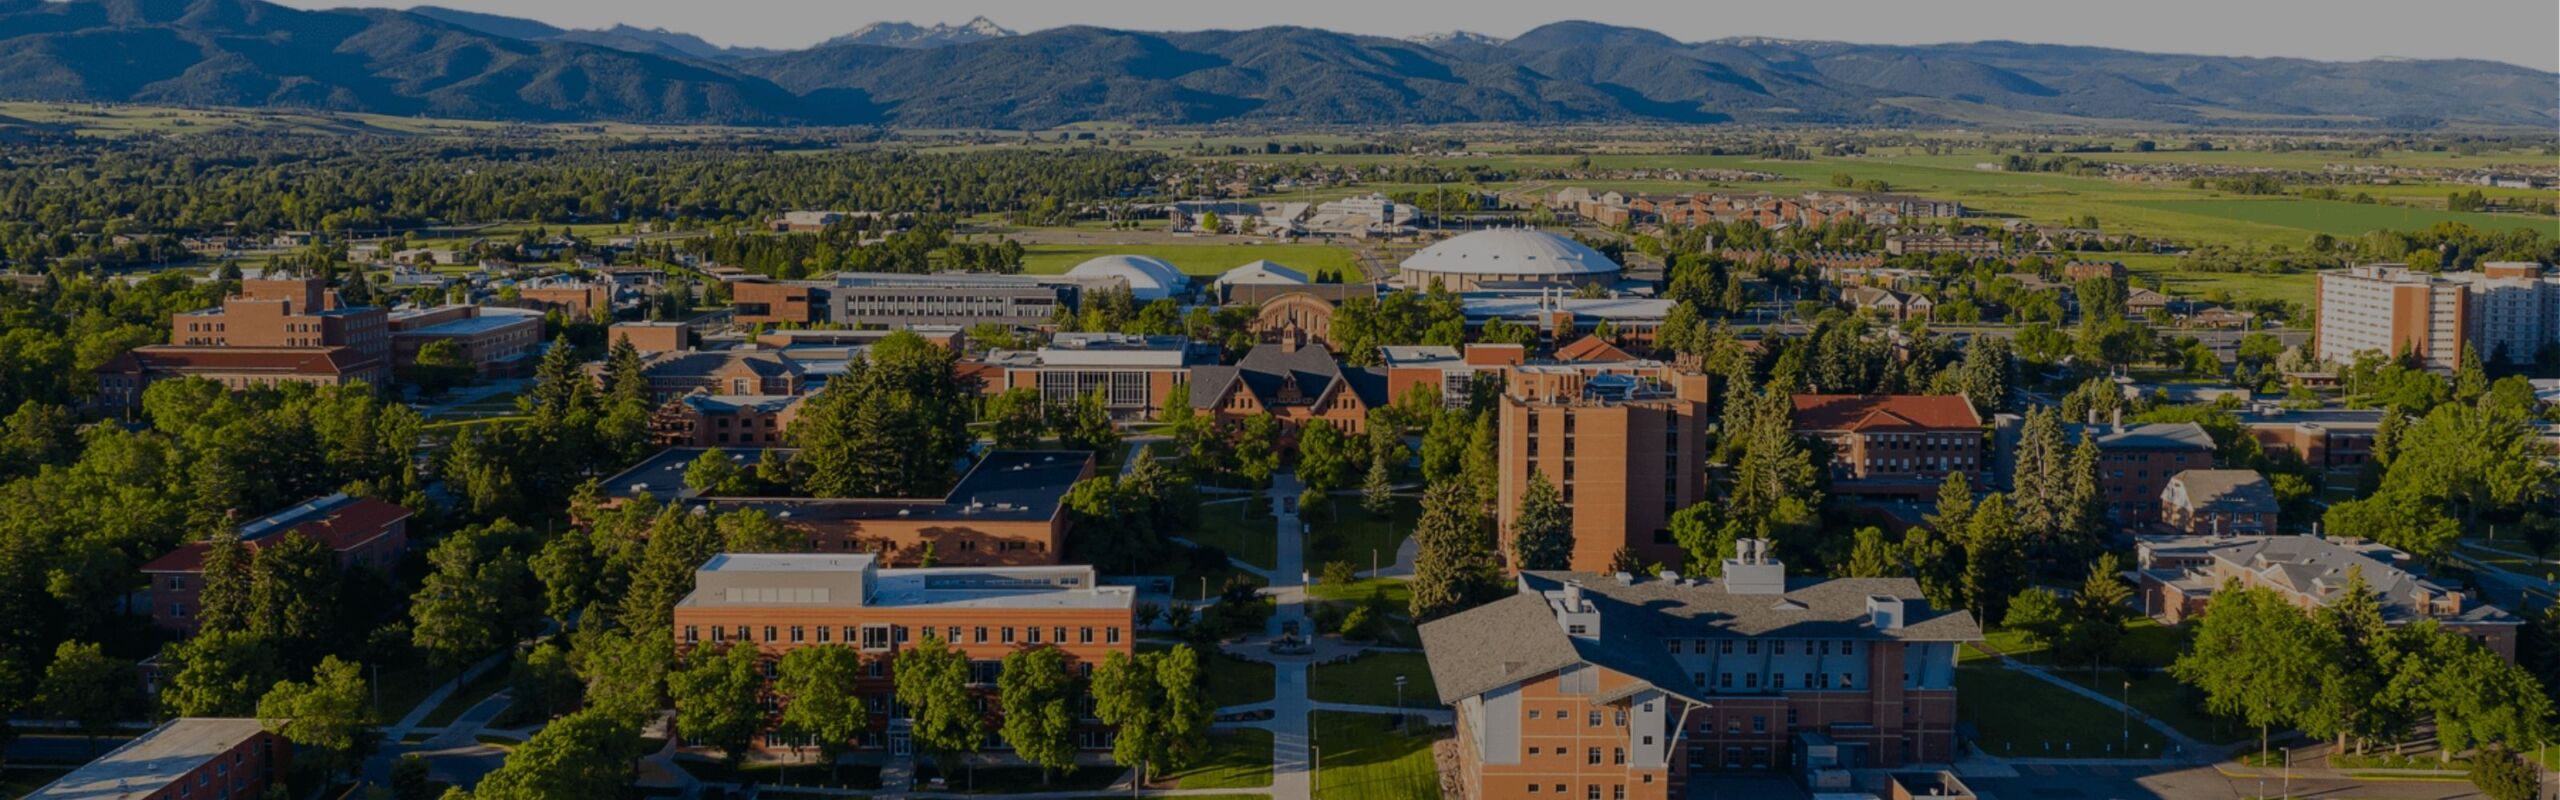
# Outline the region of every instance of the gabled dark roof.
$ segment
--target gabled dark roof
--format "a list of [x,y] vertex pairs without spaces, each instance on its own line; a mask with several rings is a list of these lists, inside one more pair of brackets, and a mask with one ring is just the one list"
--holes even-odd
[[[1310,401],[1323,395],[1335,381],[1345,379],[1352,370],[1346,370],[1329,350],[1315,346],[1299,347],[1293,351],[1280,345],[1266,344],[1254,348],[1234,366],[1202,366],[1193,368],[1191,378],[1193,407],[1204,409],[1215,407],[1230,387],[1238,383],[1266,406],[1275,405],[1281,388],[1294,380],[1302,397]],[[1352,378],[1351,388],[1373,406],[1384,402],[1385,380],[1381,372],[1375,378],[1375,397],[1360,385],[1366,376]]]

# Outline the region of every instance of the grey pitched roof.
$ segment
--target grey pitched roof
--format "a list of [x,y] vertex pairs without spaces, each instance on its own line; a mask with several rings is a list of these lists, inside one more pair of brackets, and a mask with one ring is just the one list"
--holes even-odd
[[2304,535],[2263,535],[2220,537],[2201,536],[2164,538],[2152,546],[2154,552],[2203,552],[2220,562],[2266,576],[2271,571],[2281,584],[2327,605],[2342,595],[2350,570],[2360,569],[2369,587],[2377,594],[2386,620],[2395,623],[2427,618],[2471,624],[2521,624],[2515,614],[2476,599],[2465,599],[2460,615],[2432,616],[2420,612],[2415,597],[2421,589],[2438,598],[2455,592],[2402,565],[2396,551],[2362,540],[2342,540]]
[[[1294,380],[1301,395],[1311,401],[1320,396],[1336,381],[1346,379],[1347,371],[1328,349],[1313,346],[1301,347],[1293,351],[1279,345],[1265,344],[1254,348],[1234,366],[1201,366],[1193,368],[1191,376],[1191,402],[1195,408],[1211,408],[1238,382],[1265,405],[1274,405],[1281,388]],[[1383,403],[1385,379],[1381,372],[1375,379],[1376,403]],[[1360,392],[1364,401],[1372,400],[1370,394],[1355,380],[1351,388]]]
[[1520,593],[1444,618],[1425,623],[1418,630],[1441,702],[1450,703],[1500,687],[1555,671],[1579,662],[1582,657],[1556,621],[1545,599],[1539,595]]
[[2170,479],[2173,486],[2184,487],[2185,508],[2195,512],[2230,513],[2277,513],[2278,505],[2268,481],[2259,473],[2252,470],[2189,469],[2178,473]]
[[2076,441],[2084,430],[2094,435],[2100,448],[2108,450],[2201,450],[2209,452],[2215,449],[2215,442],[2200,424],[2192,422],[2176,423],[2144,423],[2128,425],[2119,430],[2109,426],[2069,426],[2067,431],[2071,440]]
[[[1916,581],[1905,578],[1789,579],[1785,594],[1732,594],[1722,582],[1644,579],[1625,584],[1595,573],[1525,572],[1514,595],[1421,626],[1419,630],[1441,700],[1446,704],[1583,663],[1631,676],[1665,692],[1696,700],[1689,678],[1663,645],[1666,640],[1753,637],[1927,641],[1979,641],[1982,631],[1964,611],[1934,609],[1925,600]],[[1602,619],[1597,639],[1567,636],[1545,592],[1560,591],[1567,581],[1578,581]],[[1879,630],[1868,619],[1868,598],[1879,596],[1901,599],[1906,620],[1901,628]]]

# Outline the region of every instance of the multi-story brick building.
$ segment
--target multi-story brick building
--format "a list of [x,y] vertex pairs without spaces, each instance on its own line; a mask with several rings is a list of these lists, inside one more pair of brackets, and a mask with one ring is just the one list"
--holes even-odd
[[516,285],[518,303],[523,307],[546,311],[556,310],[571,318],[586,319],[595,317],[598,309],[610,310],[616,297],[617,284],[609,280],[589,280],[556,277],[526,281]]
[[1101,393],[1105,409],[1118,419],[1151,419],[1171,403],[1189,403],[1190,397],[1173,398],[1173,390],[1189,378],[1194,365],[1215,363],[1214,356],[1183,336],[1147,336],[1113,333],[1059,333],[1047,345],[1033,350],[999,350],[988,353],[984,363],[1003,371],[1003,382],[986,390],[1033,389],[1051,406],[1071,405],[1086,396]]
[[29,800],[243,800],[264,796],[271,787],[282,788],[292,759],[292,746],[284,737],[267,731],[256,718],[183,717],[169,720],[25,796]]
[[92,400],[95,407],[108,414],[126,414],[140,409],[144,391],[155,382],[176,378],[208,379],[235,391],[297,383],[321,386],[339,386],[363,383],[376,387],[387,386],[392,376],[391,364],[384,360],[370,358],[348,347],[217,347],[154,345],[136,348],[116,356],[95,371],[99,386]]
[[2110,519],[2121,526],[2144,525],[2159,519],[2159,499],[2171,476],[2190,469],[2209,468],[2214,465],[2215,443],[2199,423],[2170,423],[2116,424],[2102,428],[2074,426],[2067,434],[2069,441],[2077,443],[2082,435],[2094,436],[2100,450],[2099,489]]
[[2391,264],[2376,264],[2319,273],[2318,279],[2317,357],[2340,365],[2354,362],[2359,354],[2374,353],[2389,357],[2411,354],[2431,370],[2448,373],[2457,368],[2468,330],[2466,286],[2461,282]]
[[1528,364],[1508,370],[1498,418],[1499,483],[1497,515],[1503,553],[1508,554],[1519,507],[1533,474],[1541,474],[1558,489],[1571,518],[1574,543],[1570,564],[1576,570],[1605,571],[1621,548],[1631,548],[1645,560],[1675,565],[1685,558],[1668,528],[1671,513],[1706,498],[1706,435],[1710,379],[1655,361],[1573,364]]
[[[929,546],[936,564],[979,566],[1056,564],[1060,560],[1069,524],[1064,499],[1076,483],[1095,474],[1093,454],[1081,451],[990,451],[943,496],[906,498],[731,497],[708,494],[686,483],[687,469],[706,452],[721,452],[745,470],[753,470],[766,455],[763,449],[741,447],[728,449],[670,448],[601,483],[607,502],[617,503],[646,495],[659,503],[679,503],[721,511],[757,509],[805,536],[809,552],[872,553],[893,564],[920,563]],[[782,450],[776,456],[787,459],[797,451]]]
[[1887,237],[1885,244],[1886,252],[1893,255],[1952,254],[1979,257],[1994,257],[2003,254],[2001,241],[1990,237],[1973,235],[1904,235]]
[[735,281],[729,284],[734,321],[743,324],[805,324],[822,320],[825,309],[823,297],[817,283],[806,281],[774,281],[757,279]]
[[2173,475],[2161,494],[2161,524],[2187,534],[2271,534],[2277,530],[2279,507],[2270,485],[2264,476],[2253,470],[2189,469]]
[[2374,438],[2385,412],[2376,410],[2323,409],[2303,410],[2267,407],[2240,414],[2240,420],[2267,453],[2290,453],[2313,468],[2327,470],[2354,469],[2370,460]]
[[1968,400],[1960,395],[1836,395],[1800,394],[1792,396],[1794,428],[1798,434],[1826,441],[1833,456],[1829,465],[1835,493],[1932,496],[1950,473],[1961,472],[1979,478],[1985,425]]
[[420,350],[435,341],[449,341],[458,346],[464,359],[473,364],[479,376],[520,375],[532,369],[535,354],[542,348],[544,323],[540,314],[518,309],[493,308],[476,305],[449,305],[435,308],[398,311],[389,316],[395,370],[414,369]]
[[227,298],[222,306],[172,315],[171,345],[190,347],[307,348],[346,347],[367,359],[386,360],[392,355],[386,311],[376,306],[344,306],[324,279],[280,278],[242,281],[240,292]]
[[[693,590],[673,608],[671,630],[681,653],[708,646],[754,646],[771,661],[803,646],[857,648],[866,668],[856,690],[869,710],[870,729],[857,744],[906,754],[906,727],[894,711],[894,662],[898,653],[930,636],[945,642],[971,659],[970,685],[991,707],[1003,656],[1024,648],[1053,647],[1066,654],[1072,674],[1085,675],[1111,654],[1135,654],[1134,587],[1104,586],[1091,566],[883,568],[877,558],[864,554],[720,554],[699,567]],[[1109,733],[1095,724],[1083,732],[1078,743],[1089,749],[1109,746]],[[768,749],[810,744],[778,731],[769,731],[760,743]]]
[[2359,571],[2381,606],[2385,621],[2395,626],[2430,619],[2445,629],[2467,635],[2508,661],[2514,661],[2521,620],[2513,614],[2431,580],[2400,551],[2368,540],[2304,535],[2215,535],[2137,536],[2138,585],[2147,611],[2172,625],[2204,612],[2215,594],[2227,582],[2274,591],[2308,612],[2342,599],[2351,571]]
[[787,433],[808,396],[804,395],[716,395],[698,391],[668,400],[652,413],[650,427],[653,445],[702,448],[740,446],[756,448],[782,447]]
[[1513,344],[1469,344],[1465,348],[1419,345],[1393,345],[1380,348],[1391,403],[1401,401],[1404,396],[1414,391],[1433,391],[1438,393],[1445,407],[1465,406],[1478,385],[1493,386],[1510,368],[1524,364],[1527,359],[1527,348]]
[[[649,384],[653,401],[662,402],[698,392],[726,396],[785,396],[803,394],[814,389],[808,369],[796,359],[775,351],[749,348],[726,350],[693,350],[662,352],[644,357],[641,369]],[[605,378],[606,364],[598,362],[587,367],[600,383]]]
[[627,339],[639,353],[646,355],[695,349],[699,341],[697,333],[690,323],[671,321],[617,322],[610,326],[607,339],[609,344],[616,344]]
[[1840,767],[1856,769],[1951,761],[1956,757],[1955,652],[1962,643],[1982,639],[1980,629],[1963,611],[1932,608],[1910,578],[1789,579],[1761,540],[1748,540],[1715,580],[1538,572],[1521,574],[1515,595],[1421,626],[1420,633],[1441,701],[1457,709],[1457,785],[1468,800],[1516,800],[1595,797],[1648,800],[1690,797],[1719,772],[1763,772],[1787,767],[1798,735],[1820,735],[1833,743]]
[[[380,499],[336,494],[301,504],[240,525],[236,532],[244,547],[252,551],[292,535],[305,536],[337,553],[340,569],[372,569],[386,573],[395,568],[408,543],[407,522],[415,512]],[[203,563],[209,544],[200,541],[188,543],[140,567],[149,584],[146,591],[150,617],[157,628],[190,633],[197,627],[198,599],[204,584]]]

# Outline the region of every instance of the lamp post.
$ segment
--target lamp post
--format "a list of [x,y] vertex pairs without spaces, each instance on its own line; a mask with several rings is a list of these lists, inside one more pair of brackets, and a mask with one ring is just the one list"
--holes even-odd
[[1406,721],[1402,706],[1402,693],[1407,682],[1406,675],[1399,674],[1394,677],[1393,682],[1395,688],[1396,704],[1396,729],[1401,731],[1405,728]]
[[2123,751],[2129,758],[2130,752],[2129,717],[2130,712],[2129,699],[2130,680],[2126,679],[2122,684],[2122,704],[2123,746]]

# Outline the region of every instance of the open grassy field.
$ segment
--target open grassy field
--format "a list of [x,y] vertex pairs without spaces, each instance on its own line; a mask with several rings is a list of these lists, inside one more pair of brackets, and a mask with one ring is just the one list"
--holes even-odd
[[1202,504],[1198,526],[1185,537],[1201,545],[1216,547],[1225,552],[1232,560],[1269,570],[1276,562],[1277,536],[1275,518],[1268,513],[1267,503],[1248,501]]
[[1184,790],[1261,788],[1271,786],[1273,771],[1273,739],[1270,731],[1255,727],[1213,731],[1210,736],[1207,758],[1182,770],[1162,777],[1173,782],[1175,788]]
[[1398,701],[1394,679],[1400,675],[1407,679],[1401,697],[1406,709],[1437,707],[1436,692],[1425,657],[1421,653],[1374,652],[1343,662],[1316,666],[1311,670],[1309,696],[1316,701],[1387,707],[1393,707]]
[[2343,236],[2354,236],[2376,230],[2406,230],[2427,228],[2441,222],[2457,222],[2483,229],[2531,228],[2560,236],[2560,219],[2465,212],[2304,199],[2269,199],[2258,199],[2134,201],[2130,205],[2206,217],[2238,220]]
[[1305,518],[1311,529],[1303,559],[1311,570],[1320,570],[1326,563],[1338,560],[1350,563],[1358,570],[1366,571],[1375,566],[1391,566],[1396,562],[1398,548],[1412,535],[1419,512],[1419,501],[1409,497],[1397,497],[1388,516],[1375,516],[1360,507],[1357,497],[1336,497],[1333,504],[1324,511]]
[[[1975,724],[1979,743],[1991,755],[2028,757],[2123,758],[2126,723],[2121,713],[2029,675],[1980,661],[1959,666],[1955,682],[1961,697],[2003,699],[1998,702],[1972,701],[1958,704],[1959,720]],[[2156,757],[2167,746],[2164,738],[2146,726],[2130,725],[2131,757]]]
[[1337,246],[1314,244],[1269,244],[1242,242],[1231,244],[1060,245],[1042,244],[1027,246],[1023,272],[1030,274],[1060,274],[1089,259],[1114,254],[1151,256],[1165,260],[1191,276],[1213,276],[1255,260],[1269,260],[1309,273],[1319,270],[1342,270],[1358,275],[1357,261],[1352,251]]
[[1392,715],[1318,712],[1313,714],[1313,741],[1320,767],[1315,777],[1314,795],[1332,800],[1437,800],[1440,796],[1437,772],[1431,755],[1432,739],[1391,730]]

